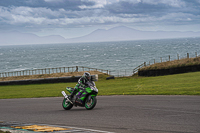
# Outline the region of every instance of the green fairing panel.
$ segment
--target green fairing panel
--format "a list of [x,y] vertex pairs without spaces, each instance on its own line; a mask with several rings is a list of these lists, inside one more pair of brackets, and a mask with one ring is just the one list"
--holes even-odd
[[81,101],[84,101],[85,97],[83,97],[79,99],[83,100]]
[[67,91],[72,92],[71,88],[66,88]]
[[89,93],[93,92],[92,91],[92,89],[88,87],[87,86],[86,91]]

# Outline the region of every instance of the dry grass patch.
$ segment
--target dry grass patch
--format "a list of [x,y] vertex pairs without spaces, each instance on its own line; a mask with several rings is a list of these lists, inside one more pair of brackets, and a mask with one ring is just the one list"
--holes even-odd
[[[45,74],[36,75],[24,76],[20,76],[6,77],[0,78],[0,81],[9,81],[20,80],[35,79],[39,79],[43,78],[42,79],[46,78],[61,77],[68,77],[77,76],[81,76],[87,71],[84,71],[80,72],[75,72],[61,73]],[[89,71],[91,75],[99,74],[103,74],[102,72],[96,71]]]
[[188,66],[196,65],[200,65],[200,57],[195,57],[197,58],[186,58],[178,60],[171,61],[159,63],[156,63],[152,65],[141,68],[140,70],[149,70],[162,69],[166,69],[179,67]]

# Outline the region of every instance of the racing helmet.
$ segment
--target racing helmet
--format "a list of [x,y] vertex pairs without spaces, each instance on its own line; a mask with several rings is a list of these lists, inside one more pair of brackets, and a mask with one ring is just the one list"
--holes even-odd
[[85,72],[83,75],[87,80],[91,80],[90,79],[91,76],[89,72]]

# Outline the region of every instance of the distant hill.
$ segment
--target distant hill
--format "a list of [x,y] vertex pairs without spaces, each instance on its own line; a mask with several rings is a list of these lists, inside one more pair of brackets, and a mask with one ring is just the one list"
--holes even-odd
[[130,28],[123,26],[119,26],[121,27],[117,27],[107,30],[100,29],[93,32],[85,36],[80,37],[71,39],[68,39],[69,42],[89,42],[112,41],[119,41],[134,40],[153,39],[160,39],[175,38],[194,37],[200,37],[200,32],[187,32],[169,31],[141,31]]
[[41,44],[60,43],[67,43],[86,42],[94,42],[113,41],[120,41],[135,40],[154,39],[162,39],[175,38],[194,37],[200,37],[200,32],[191,32],[193,31],[188,32],[168,31],[143,31],[137,30],[123,26],[119,26],[119,27],[112,28],[108,30],[100,29],[96,30],[93,32],[87,35],[80,37],[75,38],[67,39],[59,35],[54,35],[42,37],[40,37],[34,34],[30,33],[21,33],[16,31],[10,32],[6,32],[4,33],[0,32],[0,45],[5,45],[24,44]]
[[66,43],[66,39],[63,37],[58,35],[54,35],[42,37],[40,37],[34,34],[30,33],[23,33],[16,31],[12,31],[14,32],[9,32],[1,33],[0,31],[0,45],[7,45],[24,44],[41,44],[58,43]]

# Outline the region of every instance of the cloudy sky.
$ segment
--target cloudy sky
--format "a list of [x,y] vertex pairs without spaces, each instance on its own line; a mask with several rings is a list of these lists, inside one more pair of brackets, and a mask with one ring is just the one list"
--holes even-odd
[[200,31],[200,0],[0,0],[0,32],[16,31],[36,34],[40,36],[53,35],[60,35],[66,38],[70,38],[75,37],[86,35],[97,29],[109,29],[113,27],[120,26],[125,26],[133,28],[138,30],[149,31],[156,31],[160,30],[165,31]]

